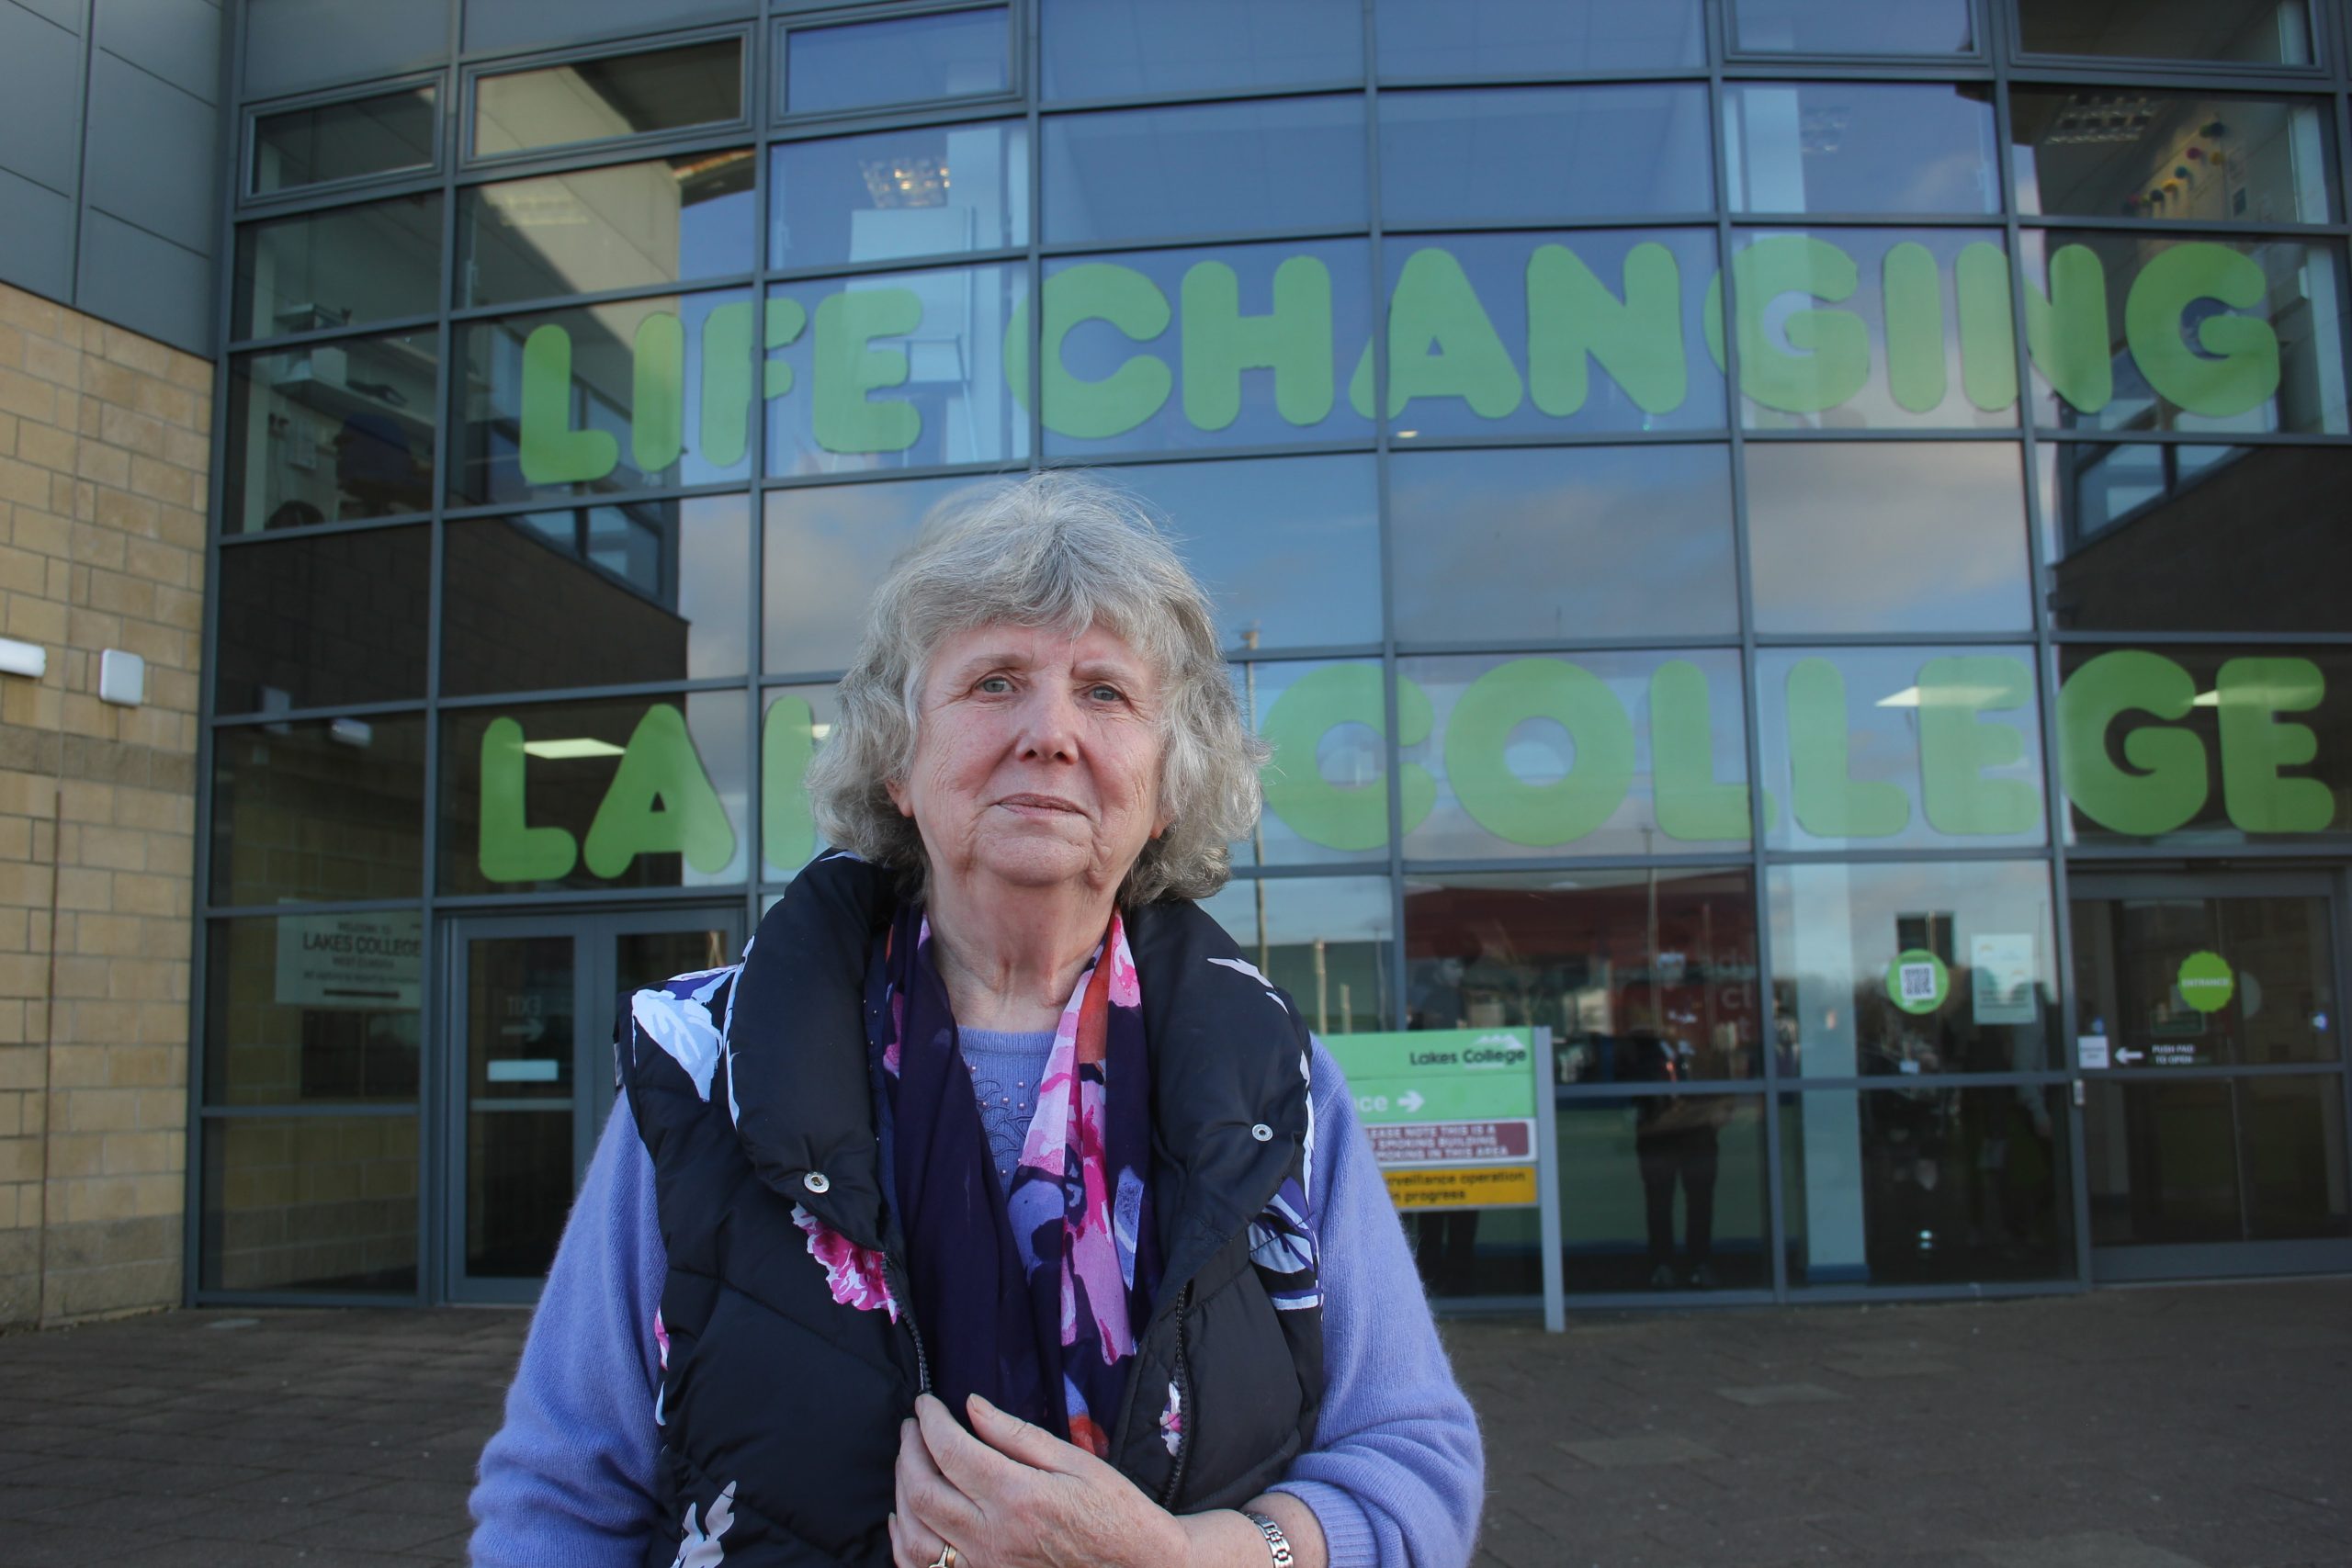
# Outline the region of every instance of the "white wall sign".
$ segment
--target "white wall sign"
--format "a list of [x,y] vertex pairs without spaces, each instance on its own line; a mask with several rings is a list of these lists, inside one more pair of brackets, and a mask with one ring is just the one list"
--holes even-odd
[[367,914],[279,916],[275,1000],[282,1006],[381,1010],[415,1010],[421,1007],[421,928],[413,916]]

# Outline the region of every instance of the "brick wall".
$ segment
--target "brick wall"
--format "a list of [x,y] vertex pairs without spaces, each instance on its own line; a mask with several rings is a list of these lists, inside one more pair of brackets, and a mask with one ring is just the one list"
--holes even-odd
[[[180,1297],[187,1086],[193,838],[206,491],[213,368],[208,362],[0,284],[0,634],[46,648],[49,671],[40,680],[0,674],[0,1324],[51,1322],[175,1303]],[[96,694],[102,649],[135,652],[147,660],[147,700],[137,708],[104,705]]]

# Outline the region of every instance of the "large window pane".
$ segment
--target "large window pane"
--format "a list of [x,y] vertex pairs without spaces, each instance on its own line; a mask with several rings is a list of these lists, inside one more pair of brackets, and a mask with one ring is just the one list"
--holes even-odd
[[368,1117],[233,1118],[208,1121],[203,1127],[204,1196],[200,1289],[232,1292],[413,1292],[417,1285],[418,1117],[408,1114]]
[[435,86],[423,85],[390,94],[285,111],[257,118],[254,122],[253,190],[257,194],[289,191],[314,185],[429,168],[434,164],[438,96]]
[[2086,1066],[2168,1068],[2313,1064],[2339,1057],[2329,902],[2319,896],[2217,897],[2188,890],[2168,893],[2153,889],[2075,901],[2071,910],[2077,1036],[2103,1043],[2086,1051]]
[[2247,1230],[2252,1240],[2342,1237],[2352,1234],[2352,1213],[2347,1213],[2346,1123],[2341,1079],[2329,1076],[2246,1079],[2236,1082],[2245,1178]]
[[2251,223],[2327,222],[2335,213],[2324,104],[2319,102],[2106,87],[2012,91],[2012,163],[2019,210],[2030,213]]
[[428,511],[433,502],[434,403],[436,379],[435,335],[430,330],[390,336],[320,343],[281,352],[237,356],[232,364],[223,461],[227,469],[222,526],[225,532],[251,532]]
[[740,691],[460,710],[444,716],[440,886],[448,893],[514,893],[561,887],[724,886],[744,883],[749,869],[749,717],[746,694]]
[[838,692],[832,685],[769,688],[763,691],[761,745],[762,793],[760,825],[763,879],[777,880],[794,876],[824,847],[819,837],[805,783],[806,769],[830,736],[839,716]]
[[1017,121],[905,128],[859,136],[785,142],[773,149],[769,265],[793,269],[1017,247],[1028,243],[1030,209],[1026,127]]
[[1751,572],[1758,630],[1766,633],[2029,631],[2031,613],[2021,452],[2014,443],[1827,443],[1757,441],[1745,446]]
[[876,276],[850,280],[779,286],[768,299],[763,393],[766,398],[768,473],[772,475],[810,475],[938,465],[1001,463],[1028,456],[1029,416],[1023,401],[1026,368],[1008,366],[1007,333],[1023,323],[1027,268],[1013,265]]
[[747,150],[577,171],[470,187],[460,195],[458,303],[485,305],[671,284],[750,271],[755,261],[753,203],[755,154]]
[[[585,39],[642,31],[650,25],[642,0],[564,0],[559,6],[545,0],[464,0],[462,46],[470,54],[571,46]],[[756,0],[665,0],[655,25],[675,30],[757,12]]]
[[700,679],[742,674],[748,667],[750,529],[746,497],[735,495],[588,507],[447,524],[445,538],[442,690],[453,694]]
[[[2347,431],[2342,254],[2336,245],[2278,241],[2140,236],[2112,231],[2029,231],[2025,237],[2027,287],[2051,299],[2052,324],[2033,358],[2036,421],[2060,429],[2341,433]],[[2104,322],[2098,283],[2104,278]]]
[[237,278],[230,335],[236,338],[266,337],[431,313],[438,302],[441,198],[436,192],[241,227],[237,239]]
[[1590,216],[1702,213],[1712,204],[1707,96],[1702,84],[1392,93],[1379,98],[1383,222],[1393,228],[1587,218]]
[[1970,52],[1974,46],[1967,0],[1889,0],[1860,7],[1841,0],[1731,0],[1732,47],[1739,51],[1833,55],[1951,55]]
[[1144,498],[1167,517],[1179,553],[1213,598],[1221,644],[1229,650],[1375,644],[1381,635],[1377,501],[1372,460],[1368,456],[1325,456],[1203,463],[1141,465],[1101,471],[1103,477]]
[[1177,7],[1158,0],[1041,0],[1040,16],[1045,96],[1049,100],[1281,86],[1354,79],[1363,72],[1363,11],[1359,0],[1290,0],[1272,5],[1256,0],[1200,0]]
[[417,912],[293,914],[212,922],[207,945],[205,1098],[207,1104],[246,1106],[415,1101],[419,1082],[423,926]]
[[2058,1089],[2022,1085],[2013,1087],[1824,1091],[1782,1097],[1781,1121],[1790,1285],[1794,1288],[1906,1287],[2069,1279],[2075,1272],[2066,1116]]
[[226,715],[424,697],[425,628],[428,617],[430,536],[421,525],[250,543],[220,552],[217,581],[220,611],[215,667],[216,712]]
[[222,728],[214,732],[209,901],[218,906],[254,907],[299,900],[347,900],[415,897],[423,892],[424,769],[424,722],[420,716],[378,715],[368,717]]
[[459,425],[450,479],[452,502],[521,502],[745,478],[753,392],[752,302],[744,291],[725,292],[654,297],[464,324],[456,329],[463,374],[456,389]]
[[2024,648],[1979,647],[1939,649],[1770,649],[1760,656],[1757,677],[1768,801],[1767,843],[1775,848],[1815,850],[2037,845],[2046,841],[2040,724],[2031,657]]
[[2307,0],[2218,0],[2218,4],[2167,0],[2118,6],[2105,0],[2018,0],[2019,46],[2025,52],[2176,60],[2208,64],[2302,65],[2313,61]]
[[1648,446],[1404,452],[1392,458],[1390,507],[1396,631],[1401,641],[1553,640],[1731,633],[1738,627],[1728,454],[1724,446]]
[[1771,867],[1768,876],[1775,977],[1774,1015],[1782,1068],[1815,1077],[2034,1071],[2064,1064],[2064,1055],[2052,1046],[2058,1032],[2056,965],[2048,865],[2040,862],[1949,862],[1900,864],[1801,864]]
[[1899,212],[1994,213],[2001,207],[1990,87],[1979,85],[1735,83],[1726,87],[1727,194],[1734,211],[1863,213]]
[[1317,1033],[1324,1037],[1393,1028],[1390,981],[1395,936],[1390,887],[1385,877],[1238,879],[1201,905],[1226,930],[1261,973],[1290,994]]
[[2061,629],[2221,632],[2352,631],[2352,600],[2341,589],[2352,577],[2352,532],[2337,525],[2342,497],[2352,492],[2352,451],[2334,446],[2051,443],[2042,446],[2045,522],[2052,563],[2050,609]]
[[1006,8],[999,6],[896,17],[832,27],[794,28],[784,36],[781,102],[786,114],[803,115],[997,94],[1010,90],[1012,34]]
[[1746,1079],[1760,1076],[1761,1009],[1758,990],[1756,910],[1751,876],[1746,870],[1675,869],[1408,877],[1406,886],[1408,1028],[1540,1026],[1552,1030],[1556,1083],[1564,1086]]
[[1388,840],[1388,784],[1385,746],[1381,667],[1376,660],[1294,661],[1243,660],[1230,671],[1248,724],[1272,747],[1272,758],[1262,773],[1266,807],[1249,839],[1234,846],[1233,863],[1239,866],[1346,862],[1385,863]]
[[1727,650],[1406,660],[1398,667],[1406,856],[1417,861],[1719,852],[1748,842],[1750,818],[1736,655]]
[[[1372,326],[1368,245],[1359,240],[1127,254],[1051,262],[1044,284],[1044,420],[1048,455],[1080,455],[1143,449],[1273,446],[1310,440],[1369,439],[1369,367],[1359,383],[1350,379],[1364,364]],[[1277,322],[1272,344],[1262,321]]]
[[[1556,1111],[1566,1290],[1574,1294],[1771,1288],[1762,1097],[1757,1095],[1649,1093],[1563,1102]],[[1670,1043],[1645,1036],[1618,1042],[1614,1056],[1659,1078],[1670,1075]],[[1433,1217],[1421,1218],[1424,1236]]]
[[2017,371],[2006,262],[1996,231],[1944,228],[1899,230],[1838,228],[1804,231],[1744,231],[1735,237],[1732,266],[1745,424],[1765,429],[2006,428],[2017,424]]
[[1653,0],[1639,6],[1611,5],[1602,0],[1375,0],[1374,17],[1380,73],[1383,77],[1565,75],[1587,71],[1698,66],[1705,62],[1705,39],[1699,0]]
[[[1717,254],[1711,230],[1593,230],[1557,234],[1455,235],[1389,241],[1385,251],[1389,289],[1387,412],[1397,442],[1445,435],[1544,434],[1719,429],[1725,423],[1721,369],[1710,356],[1706,310]],[[1360,360],[1349,396],[1370,385],[1370,367]]]
[[764,499],[763,649],[765,670],[781,673],[829,673],[848,668],[863,634],[873,592],[891,565],[915,540],[923,528],[995,492],[1001,481],[958,478],[789,488],[768,491]]
[[481,76],[475,84],[472,153],[481,157],[737,121],[743,118],[742,41],[732,37],[638,54],[606,57],[519,72]]
[[2255,842],[2293,843],[2341,839],[2352,827],[2352,654],[2331,649],[2269,648],[2063,649],[2059,723],[2062,781],[2071,805],[2069,835],[2086,844],[2151,841],[2207,848]]
[[1368,221],[1363,97],[1352,96],[1252,101],[1052,117],[1044,124],[1043,196],[1044,238],[1049,243],[1238,233],[1277,229],[1359,228]]

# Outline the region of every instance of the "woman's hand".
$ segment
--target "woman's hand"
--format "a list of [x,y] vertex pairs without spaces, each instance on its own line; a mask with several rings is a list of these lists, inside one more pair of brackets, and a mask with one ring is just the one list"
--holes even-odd
[[1109,1464],[974,1395],[968,1406],[976,1437],[956,1423],[944,1404],[927,1393],[917,1400],[916,1418],[903,1423],[896,1474],[896,1508],[889,1524],[895,1568],[933,1568],[947,1543],[956,1547],[956,1568],[1176,1568],[1187,1562],[1191,1540],[1182,1522],[1156,1505]]

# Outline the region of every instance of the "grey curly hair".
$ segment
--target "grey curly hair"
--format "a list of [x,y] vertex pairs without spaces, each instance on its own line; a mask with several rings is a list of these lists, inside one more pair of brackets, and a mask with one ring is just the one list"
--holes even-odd
[[806,776],[817,826],[829,842],[904,873],[919,886],[927,868],[919,830],[891,802],[885,783],[904,779],[912,759],[922,688],[930,657],[948,635],[992,622],[1066,630],[1074,637],[1100,624],[1148,661],[1160,680],[1161,758],[1158,801],[1170,826],[1147,845],[1119,888],[1119,903],[1133,908],[1170,897],[1199,899],[1218,891],[1230,877],[1229,845],[1250,832],[1263,804],[1259,774],[1270,750],[1245,727],[1219,646],[1210,603],[1143,503],[1098,479],[1066,472],[1046,472],[980,496],[935,517],[877,589],[855,661],[839,683],[840,717]]

